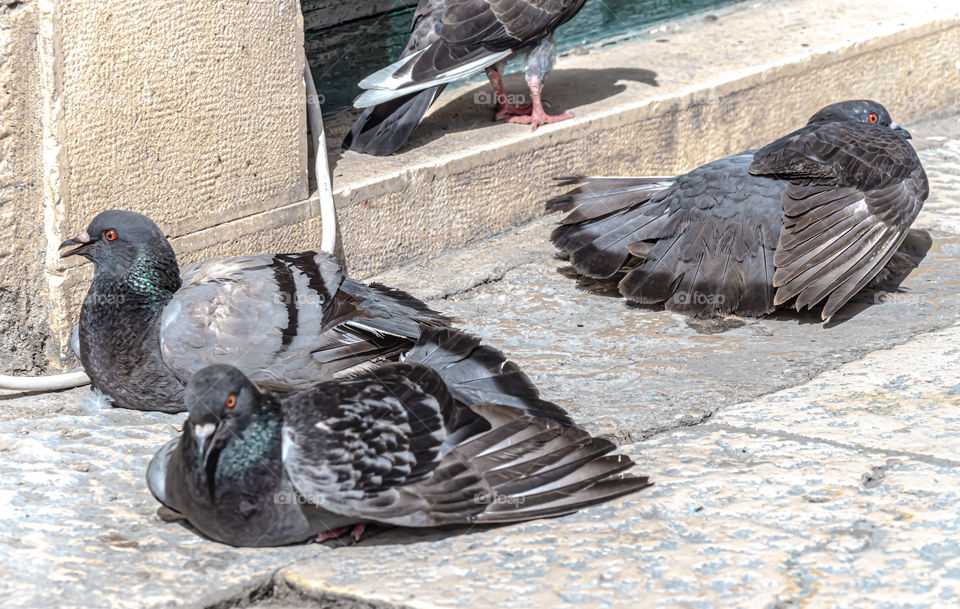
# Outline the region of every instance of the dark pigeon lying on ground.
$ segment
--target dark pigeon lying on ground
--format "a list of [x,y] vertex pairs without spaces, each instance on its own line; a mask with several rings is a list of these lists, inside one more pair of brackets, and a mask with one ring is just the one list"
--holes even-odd
[[[571,117],[570,113],[550,117],[544,112],[540,94],[544,80],[556,60],[557,47],[552,33],[581,9],[586,0],[421,0],[415,12],[410,39],[399,61],[365,78],[358,85],[366,91],[353,104],[365,110],[343,142],[343,148],[374,155],[388,155],[403,146],[448,82],[469,77],[485,69],[493,86],[497,102],[496,118],[537,126]],[[502,73],[507,59],[514,54],[527,52],[525,76],[531,95],[531,104],[520,106],[509,103],[503,86]]]
[[[199,533],[234,546],[276,546],[341,535],[351,528],[356,540],[368,521],[408,527],[505,523],[564,514],[646,488],[648,479],[621,474],[634,464],[627,456],[612,453],[615,445],[568,424],[559,407],[539,399],[530,380],[517,378],[497,351],[475,348],[477,339],[453,330],[429,328],[402,363],[390,363],[355,378],[328,382],[281,398],[258,390],[240,371],[228,366],[210,366],[192,376],[185,393],[190,412],[181,436],[164,446],[150,462],[146,480],[158,501],[183,515]],[[482,378],[488,389],[478,389],[475,379]]]
[[712,162],[679,177],[572,178],[565,184],[580,183],[577,188],[546,203],[548,210],[569,212],[552,234],[552,242],[568,256],[575,270],[586,277],[619,282],[619,292],[629,300],[700,317],[730,314],[761,316],[790,303],[798,310],[824,302],[822,319],[830,318],[887,265],[901,264],[895,256],[928,195],[927,178],[906,131],[893,122],[885,107],[870,100],[835,103],[817,112],[804,127],[756,151],[748,151]]
[[448,325],[448,320],[409,295],[377,285],[366,285],[344,277],[336,259],[320,251],[289,254],[239,256],[192,265],[181,276],[173,249],[159,228],[145,216],[129,211],[106,211],[95,217],[84,233],[64,242],[61,247],[80,245],[61,256],[80,255],[94,262],[94,279],[81,309],[78,334],[79,357],[94,386],[109,395],[118,406],[141,410],[184,411],[183,386],[193,373],[211,364],[228,364],[239,368],[261,387],[281,393],[307,388],[318,382],[362,372],[382,361],[397,359],[415,344],[423,327]]

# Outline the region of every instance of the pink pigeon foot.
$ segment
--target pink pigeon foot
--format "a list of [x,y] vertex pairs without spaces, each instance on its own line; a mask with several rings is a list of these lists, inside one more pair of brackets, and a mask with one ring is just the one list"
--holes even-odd
[[338,538],[344,534],[349,532],[355,544],[359,541],[366,528],[366,523],[361,523],[350,527],[352,526],[346,526],[332,529],[318,535],[315,539],[316,542],[321,543],[331,539]]
[[548,115],[544,110],[544,105],[550,106],[541,100],[541,81],[535,76],[531,76],[526,80],[531,93],[532,101],[532,109],[528,115],[514,116],[508,116],[505,120],[512,123],[530,124],[533,131],[540,125],[553,123],[565,120],[573,117],[573,112],[568,112],[558,115]]
[[500,98],[498,98],[498,104],[494,119],[496,121],[506,119],[509,117],[514,116],[529,115],[532,111],[534,105],[530,104],[520,106],[516,106],[508,102],[500,103]]
[[[521,106],[517,106],[507,103],[498,104],[498,108],[494,120],[506,120],[512,116],[530,116],[533,110],[533,104],[529,104]],[[545,109],[550,107],[550,103],[545,100],[542,100],[542,105]]]
[[501,120],[509,116],[524,115],[529,115],[533,108],[533,104],[519,105],[515,105],[509,102],[509,99],[506,93],[501,74],[495,67],[487,67],[486,73],[494,89],[495,97],[497,104],[494,120]]
[[509,116],[505,118],[506,122],[527,124],[531,124],[533,131],[540,125],[554,123],[569,119],[575,115],[571,112],[566,112],[559,115],[549,115],[541,108],[532,111],[529,115],[523,116]]

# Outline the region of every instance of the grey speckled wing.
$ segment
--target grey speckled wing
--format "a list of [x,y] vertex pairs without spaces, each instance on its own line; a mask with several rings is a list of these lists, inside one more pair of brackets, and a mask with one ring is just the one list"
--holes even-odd
[[446,9],[439,29],[440,37],[452,45],[465,46],[481,46],[490,50],[501,50],[510,49],[544,36],[576,14],[584,4],[584,0],[446,0]]
[[[911,135],[894,122],[885,108],[873,100],[847,100],[828,105],[813,115],[807,125],[757,151],[749,151],[709,163],[677,178],[635,177],[566,179],[563,185],[578,183],[577,188],[546,203],[548,210],[569,212],[552,234],[552,242],[568,255],[574,269],[595,285],[617,280],[620,293],[638,304],[661,304],[668,310],[699,316],[734,314],[761,316],[794,299],[797,310],[824,301],[823,318],[830,317],[884,268],[900,247],[928,192],[926,176],[908,140]],[[905,257],[893,266],[903,269]]]
[[[326,382],[281,398],[260,392],[240,370],[224,365],[206,367],[193,375],[185,391],[189,415],[179,439],[159,450],[147,470],[148,487],[161,502],[184,515],[202,534],[231,545],[258,546],[296,543],[343,526],[370,521],[406,526],[507,522],[564,514],[646,488],[648,478],[622,474],[634,464],[627,456],[612,454],[614,444],[552,419],[531,416],[515,406],[461,402],[449,388],[442,373],[416,362],[389,363],[356,378]],[[461,385],[496,359],[487,351],[472,351],[475,365],[464,365],[451,354],[446,365],[465,372],[453,375]],[[509,369],[510,384],[518,381]],[[447,332],[433,331],[446,340]]]
[[[309,502],[330,511],[359,518],[404,525],[424,525],[436,510],[453,510],[458,513],[470,507],[469,500],[475,493],[484,490],[479,479],[463,467],[448,467],[441,473],[441,452],[447,436],[441,412],[455,407],[437,374],[422,366],[403,363],[387,365],[356,379],[323,384],[308,391],[292,395],[284,400],[283,459],[286,472],[298,492]],[[458,482],[447,492],[417,493],[406,487],[428,476]],[[483,507],[474,504],[471,511],[479,512]]]
[[337,261],[323,252],[308,252],[300,254],[243,256],[204,262],[190,268],[183,274],[183,284],[163,311],[159,339],[165,363],[185,382],[194,371],[213,364],[227,364],[248,372],[251,380],[266,389],[283,392],[306,388],[318,381],[357,373],[409,349],[419,336],[418,321],[442,326],[447,321],[405,294],[344,279]]
[[750,169],[752,173],[772,175],[791,180],[783,196],[784,220],[775,259],[776,271],[773,284],[777,289],[775,301],[778,305],[795,298],[795,308],[811,307],[826,299],[822,315],[825,320],[835,313],[882,269],[899,248],[928,195],[928,185],[925,173],[915,152],[906,139],[887,127],[860,123],[826,123],[810,125],[772,143],[758,152]]
[[355,380],[328,383],[284,399],[283,461],[286,473],[305,501],[341,516],[405,526],[430,526],[474,522],[507,522],[563,514],[649,486],[646,477],[618,476],[634,464],[624,455],[605,456],[615,448],[611,442],[549,419],[528,416],[516,408],[494,404],[465,405],[452,399],[438,373],[418,364],[403,363],[388,365]]
[[411,34],[407,44],[400,57],[404,58],[416,51],[426,48],[439,39],[439,27],[443,15],[445,0],[421,0],[417,6],[411,26]]
[[437,372],[456,401],[466,404],[493,403],[514,407],[529,415],[550,419],[569,427],[576,425],[567,412],[558,405],[541,399],[539,392],[527,375],[514,362],[507,360],[503,353],[487,345],[483,345],[478,337],[450,328],[424,328],[418,343],[403,356],[404,361],[422,364]]

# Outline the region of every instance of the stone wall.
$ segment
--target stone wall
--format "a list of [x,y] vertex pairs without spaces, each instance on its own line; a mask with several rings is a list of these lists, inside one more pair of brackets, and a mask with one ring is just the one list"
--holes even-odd
[[45,230],[43,196],[44,183],[40,92],[42,79],[41,64],[39,9],[36,2],[0,1],[0,355],[1,369],[20,372],[37,370],[47,363],[44,353],[49,337],[48,318],[50,304],[44,277],[44,261],[48,238]]
[[0,143],[0,317],[0,371],[39,371],[48,360],[67,363],[66,342],[92,270],[80,260],[59,261],[56,249],[62,239],[83,229],[95,214],[111,207],[145,212],[173,237],[270,211],[308,198],[302,19],[297,0],[194,2],[132,2],[128,0],[6,0],[0,8],[0,77],[3,113]]

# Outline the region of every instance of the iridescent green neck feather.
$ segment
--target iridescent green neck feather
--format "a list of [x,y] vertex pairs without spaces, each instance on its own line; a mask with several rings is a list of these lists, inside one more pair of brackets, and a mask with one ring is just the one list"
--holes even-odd
[[281,419],[266,412],[266,416],[256,416],[243,430],[238,433],[220,453],[217,465],[214,484],[214,488],[220,488],[220,482],[228,480],[235,483],[250,476],[258,478],[268,471],[274,469],[274,465],[280,462],[279,455],[281,447]]

